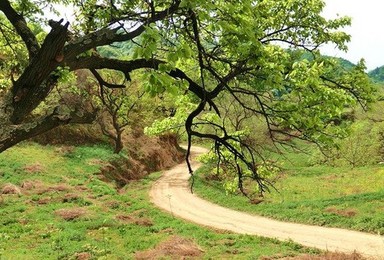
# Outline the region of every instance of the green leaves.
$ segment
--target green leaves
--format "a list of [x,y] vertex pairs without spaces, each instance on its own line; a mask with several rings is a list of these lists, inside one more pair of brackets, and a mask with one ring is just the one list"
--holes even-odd
[[[220,152],[220,157],[219,159],[218,154],[214,147],[211,147],[211,150],[207,153],[203,155],[199,156],[198,160],[203,163],[211,166],[216,164],[216,168],[212,168],[213,173],[216,177],[222,181],[223,188],[224,188],[227,194],[235,194],[239,192],[240,185],[239,181],[244,181],[247,179],[252,179],[254,174],[244,163],[240,161],[236,161],[233,153],[227,149],[222,149]],[[258,179],[262,184],[272,183],[275,178],[280,174],[281,170],[273,163],[269,161],[264,161],[260,159],[257,163],[256,170],[258,175]],[[247,188],[250,193],[254,195],[256,194],[260,194],[261,190],[259,185],[255,183],[247,183]],[[237,164],[242,170],[240,179],[238,175],[235,169],[233,169],[237,167]],[[239,146],[239,144],[233,143],[234,146]]]
[[133,55],[133,59],[140,57],[144,58],[148,60],[156,55],[160,38],[159,32],[154,28],[147,26],[145,32],[141,35],[140,42],[140,46],[136,47]]
[[[181,85],[180,82],[176,81],[171,77],[168,75],[164,73],[154,71],[144,74],[143,76],[145,81],[144,82],[144,87],[145,91],[151,95],[153,97],[159,94],[166,92],[176,96],[179,92],[179,86]],[[162,68],[162,70],[166,70],[169,68],[166,64]]]
[[176,133],[183,128],[187,117],[189,114],[196,106],[187,95],[179,95],[177,96],[173,96],[173,102],[174,108],[176,112],[174,115],[167,117],[163,119],[155,120],[152,125],[144,128],[144,133],[151,136],[165,134],[163,133],[170,132]]

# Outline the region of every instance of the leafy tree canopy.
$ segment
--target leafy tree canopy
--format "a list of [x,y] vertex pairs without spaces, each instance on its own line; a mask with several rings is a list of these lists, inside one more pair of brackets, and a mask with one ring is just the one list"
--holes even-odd
[[[218,161],[225,163],[237,173],[237,184],[241,189],[244,179],[256,179],[261,190],[265,190],[265,181],[259,173],[264,168],[253,148],[246,142],[245,135],[252,132],[252,128],[243,131],[231,128],[217,101],[224,99],[241,107],[243,112],[264,120],[271,138],[277,141],[281,133],[298,137],[328,143],[341,130],[333,127],[333,120],[339,117],[345,108],[360,103],[364,108],[371,99],[371,87],[364,72],[365,67],[363,61],[350,70],[335,69],[339,64],[319,54],[318,47],[326,43],[332,43],[342,50],[346,50],[350,36],[339,30],[350,23],[351,19],[347,17],[328,20],[320,16],[325,4],[322,0],[243,0],[239,1],[175,0],[52,0],[48,1],[26,0],[1,0],[0,5],[0,53],[1,57],[0,152],[19,142],[63,124],[92,122],[94,114],[81,106],[73,110],[61,109],[63,103],[58,96],[52,100],[53,90],[69,74],[81,69],[89,70],[97,78],[101,88],[115,88],[124,86],[104,80],[101,71],[105,69],[121,71],[129,81],[133,71],[139,70],[143,72],[147,90],[154,94],[165,91],[170,91],[179,97],[185,93],[189,94],[194,105],[187,113],[184,121],[189,144],[193,137],[213,140]],[[71,24],[60,21],[47,21],[44,13],[55,8],[51,4],[63,4],[73,7],[76,18]],[[124,56],[106,54],[123,45],[130,49]],[[296,50],[304,50],[312,54],[313,59],[298,59]],[[43,102],[52,97],[48,105]],[[43,29],[51,27],[48,33]]]

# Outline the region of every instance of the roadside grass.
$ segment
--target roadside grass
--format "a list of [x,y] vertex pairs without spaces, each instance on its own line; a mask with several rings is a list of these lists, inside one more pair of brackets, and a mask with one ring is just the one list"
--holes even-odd
[[283,159],[284,163],[284,171],[275,184],[275,188],[265,194],[262,203],[253,204],[244,196],[237,194],[226,194],[221,184],[217,181],[205,180],[204,175],[211,170],[207,164],[197,171],[194,188],[197,195],[220,205],[238,210],[286,221],[311,224],[323,226],[338,227],[384,235],[384,167],[380,165],[356,168],[344,167],[332,167],[324,165],[311,165],[311,156],[304,153],[287,152]]
[[233,234],[201,227],[175,218],[171,215],[156,208],[149,202],[148,192],[151,185],[161,174],[155,173],[140,181],[131,182],[121,190],[116,190],[114,184],[101,181],[98,177],[99,168],[110,158],[114,156],[109,148],[101,146],[65,147],[44,146],[28,143],[13,148],[0,154],[0,189],[11,184],[19,188],[19,192],[0,195],[0,259],[134,259],[138,252],[154,248],[162,242],[174,236],[179,236],[193,241],[201,250],[201,259],[258,259],[262,257],[285,257],[303,254],[319,254],[318,250],[303,247],[298,244],[253,236]]

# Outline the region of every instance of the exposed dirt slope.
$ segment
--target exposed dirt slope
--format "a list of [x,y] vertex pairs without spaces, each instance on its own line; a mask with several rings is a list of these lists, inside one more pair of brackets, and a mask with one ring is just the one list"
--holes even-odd
[[[231,210],[217,205],[204,200],[191,193],[188,184],[189,175],[185,164],[180,164],[168,171],[164,172],[163,176],[154,184],[150,192],[151,201],[159,207],[170,212],[175,216],[206,226],[218,229],[227,230],[238,233],[257,235],[285,240],[290,239],[303,245],[330,251],[336,251],[350,253],[356,251],[366,256],[372,257],[374,259],[384,259],[384,237],[365,233],[335,228],[330,228],[283,222]],[[193,147],[194,156],[205,152],[204,148]],[[194,169],[199,167],[199,163],[195,162],[193,164]]]
[[140,179],[152,172],[167,169],[181,162],[184,158],[184,152],[177,143],[177,138],[173,135],[169,135],[153,138],[148,137],[142,134],[135,136],[128,136],[125,141],[125,145],[129,155],[129,158],[121,158],[111,161],[101,169],[102,174],[109,180],[114,180],[118,186],[122,187],[131,180]]
[[[124,148],[129,156],[126,158],[122,157],[103,165],[101,172],[104,176],[106,181],[111,180],[116,181],[117,187],[122,187],[131,180],[136,179],[140,179],[152,172],[167,169],[181,162],[184,158],[184,152],[179,146],[175,135],[169,134],[158,137],[150,137],[145,135],[142,128],[138,127],[134,129],[127,129],[123,135],[123,140]],[[64,126],[56,128],[48,132],[35,137],[33,141],[37,142],[44,145],[63,145],[70,149],[74,146],[98,144],[108,144],[108,141],[101,131],[98,126],[94,125]],[[110,143],[112,149],[114,144]]]

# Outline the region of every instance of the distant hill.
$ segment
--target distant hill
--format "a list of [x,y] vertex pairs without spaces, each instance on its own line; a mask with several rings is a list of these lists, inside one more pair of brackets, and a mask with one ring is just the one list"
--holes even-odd
[[[322,57],[329,58],[336,60],[339,63],[340,67],[346,70],[349,70],[356,66],[357,65],[343,58],[330,56],[325,55]],[[310,61],[313,60],[313,57],[311,53],[303,51],[298,51],[298,59],[303,60],[305,59]]]
[[356,66],[357,65],[353,63],[348,60],[341,58],[334,58],[337,59],[342,67],[348,70],[349,70]]
[[373,70],[368,73],[369,77],[375,82],[380,83],[384,83],[384,65],[382,66],[377,68]]
[[[378,83],[383,83],[384,85],[384,65],[382,66],[370,71],[367,73],[369,77],[373,82]],[[337,57],[333,57],[327,56],[327,57],[336,59],[338,61],[342,68],[348,70],[352,69],[355,65],[355,64],[345,59]],[[302,52],[300,59],[306,59],[311,60],[313,59],[310,53],[304,52],[303,54]]]

